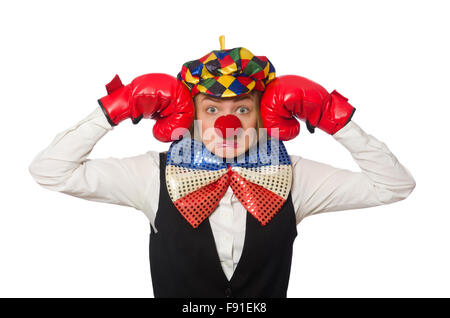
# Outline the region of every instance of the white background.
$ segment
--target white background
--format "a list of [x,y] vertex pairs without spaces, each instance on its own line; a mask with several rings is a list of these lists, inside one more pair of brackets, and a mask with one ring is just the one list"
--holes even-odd
[[[358,109],[352,119],[364,130],[384,142],[415,178],[417,187],[407,199],[390,205],[311,216],[298,224],[288,297],[450,297],[450,237],[448,145],[450,50],[448,9],[445,1],[311,1],[303,3],[299,1],[189,1],[175,2],[125,1],[25,1],[3,2],[0,6],[0,97],[2,120],[0,127],[1,144],[0,213],[0,297],[153,297],[148,256],[149,224],[143,213],[134,209],[82,200],[39,187],[28,172],[28,167],[35,155],[52,141],[55,135],[77,123],[97,107],[97,99],[106,94],[104,86],[117,72],[125,83],[144,73],[163,72],[176,75],[184,62],[199,58],[219,46],[218,35],[225,34],[226,48],[244,46],[255,54],[267,56],[275,66],[278,75],[295,74],[310,78],[330,90],[337,89]],[[151,150],[165,151],[169,145],[157,142],[151,134],[152,120],[143,120],[138,126],[125,121],[99,141],[89,158],[133,156]],[[287,145],[289,153],[356,171],[360,170],[345,148],[320,130],[311,136],[303,122],[301,135]]]

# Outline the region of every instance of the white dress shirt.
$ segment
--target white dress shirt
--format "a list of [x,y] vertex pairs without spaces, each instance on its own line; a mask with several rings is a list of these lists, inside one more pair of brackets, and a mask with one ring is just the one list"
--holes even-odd
[[[160,182],[159,177],[159,152],[151,151],[137,156],[122,158],[88,159],[88,156],[97,142],[109,131],[113,129],[106,119],[101,109],[97,107],[90,115],[72,127],[58,134],[47,148],[41,151],[34,159],[29,167],[29,171],[37,183],[45,188],[89,200],[128,206],[140,210],[145,214],[156,232],[154,220],[158,207]],[[383,142],[364,132],[353,120],[332,136],[351,153],[362,172],[356,172],[337,168],[323,163],[292,155],[293,181],[291,192],[297,223],[307,216],[324,212],[363,208],[392,203],[406,198],[415,187],[414,179],[408,170],[400,163]],[[229,187],[218,207],[209,217],[218,253],[224,273],[230,279],[241,255],[244,243],[247,212]]]

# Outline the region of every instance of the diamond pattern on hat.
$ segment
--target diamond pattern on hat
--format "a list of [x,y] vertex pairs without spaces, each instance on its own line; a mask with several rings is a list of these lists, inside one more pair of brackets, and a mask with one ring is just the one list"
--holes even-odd
[[229,55],[227,50],[221,50],[223,51],[217,50],[219,51],[213,51],[216,56],[219,60],[223,60],[224,59]]
[[201,62],[205,64],[210,61],[213,60],[217,59],[217,57],[214,53],[214,51],[212,52],[207,55],[205,60]]
[[243,76],[240,76],[236,78],[241,84],[247,87],[249,87],[249,84],[254,83],[254,80],[252,78]]
[[[249,76],[256,74],[261,71],[261,68],[259,64],[252,60],[250,60],[244,70],[244,73],[248,75]],[[260,77],[257,78],[260,79]]]
[[[266,56],[255,56],[248,50],[242,47],[238,47],[227,50],[216,50],[209,53],[197,60],[187,62],[183,65],[182,69],[177,78],[184,82],[191,92],[193,97],[200,92],[208,94],[217,97],[233,97],[248,93],[254,89],[256,90],[263,91],[266,85],[275,78],[275,69]],[[225,79],[221,78],[225,76],[232,76],[235,80]],[[249,78],[249,80],[243,80],[240,78]]]
[[215,75],[221,75],[219,72],[219,71],[221,68],[220,62],[217,60],[212,60],[205,63],[205,65],[206,69],[211,73]]
[[238,79],[235,79],[228,88],[237,95],[240,95],[248,92],[250,90],[245,86],[241,84]]
[[208,92],[215,96],[222,96],[222,95],[225,91],[227,88],[220,83],[216,80],[215,79],[211,79],[211,83],[213,80],[213,84],[209,87],[207,92]]
[[225,87],[228,88],[230,88],[230,85],[234,82],[235,78],[235,77],[227,75],[223,75],[225,76],[217,77],[216,80]]
[[220,71],[222,75],[228,75],[235,71],[237,69],[235,61],[229,55],[225,55],[223,59],[219,60],[219,61],[221,68],[219,71]]
[[202,63],[198,61],[193,61],[192,63],[188,65],[188,68],[191,74],[191,75],[196,76],[200,76],[203,68],[203,63]]

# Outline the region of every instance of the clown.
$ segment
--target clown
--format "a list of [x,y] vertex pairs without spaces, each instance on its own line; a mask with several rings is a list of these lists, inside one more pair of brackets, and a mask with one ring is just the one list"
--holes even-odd
[[[297,225],[306,217],[318,213],[372,207],[405,199],[415,187],[414,178],[383,143],[365,132],[352,119],[356,109],[337,90],[329,93],[319,84],[298,75],[276,76],[273,64],[264,56],[256,56],[244,47],[225,49],[223,35],[220,39],[221,48],[184,64],[176,78],[168,74],[152,73],[137,77],[129,85],[123,85],[118,76],[106,85],[108,95],[98,100],[100,105],[87,118],[57,135],[53,142],[36,156],[29,169],[36,182],[46,188],[89,200],[129,206],[143,211],[150,221],[150,266],[155,297],[286,297],[290,274],[293,243],[297,235]],[[122,121],[129,118],[136,124],[143,118],[156,119],[152,132],[157,140],[171,143],[168,151],[160,153],[152,151],[129,158],[86,159],[96,143]],[[350,152],[361,171],[355,172],[289,154],[282,142],[295,138],[301,129],[298,120],[304,121],[311,134],[317,128],[330,135]]]

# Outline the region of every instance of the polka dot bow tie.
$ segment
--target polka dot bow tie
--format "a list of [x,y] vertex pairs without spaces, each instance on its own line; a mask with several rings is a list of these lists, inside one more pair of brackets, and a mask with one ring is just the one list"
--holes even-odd
[[229,186],[246,210],[264,226],[272,219],[285,203],[291,189],[292,173],[290,159],[282,142],[275,139],[270,139],[251,148],[245,154],[233,159],[224,159],[213,154],[204,147],[203,143],[191,138],[184,138],[171,144],[168,152],[166,164],[166,183],[169,195],[175,206],[184,218],[195,228],[214,212]]

